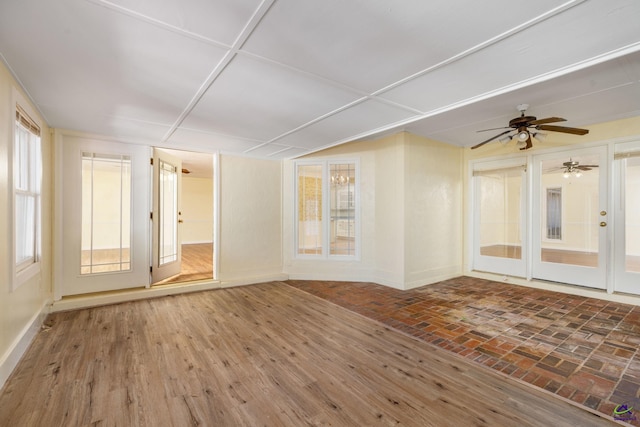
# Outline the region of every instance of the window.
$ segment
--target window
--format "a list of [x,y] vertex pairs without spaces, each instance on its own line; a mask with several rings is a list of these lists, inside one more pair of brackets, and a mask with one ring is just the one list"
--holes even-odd
[[14,220],[14,287],[18,286],[39,271],[40,241],[41,195],[41,185],[42,167],[40,137],[40,126],[17,104],[14,138],[13,157]]
[[296,255],[301,256],[330,257],[343,257],[352,258],[357,256],[358,195],[357,184],[357,168],[355,162],[321,162],[317,163],[298,163],[296,169],[297,196],[296,211],[297,224],[296,233]]
[[562,240],[562,188],[547,188],[546,207],[547,205],[546,214],[546,238],[553,240]]

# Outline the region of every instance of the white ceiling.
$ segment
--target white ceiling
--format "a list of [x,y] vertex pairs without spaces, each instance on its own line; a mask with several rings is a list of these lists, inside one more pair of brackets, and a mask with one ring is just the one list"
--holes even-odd
[[517,115],[516,104],[530,103],[529,113],[538,117],[559,116],[569,119],[563,125],[579,127],[640,114],[640,0],[486,0],[322,0],[1,0],[0,5],[0,54],[52,127],[76,130],[177,149],[215,151],[278,159],[295,157],[346,142],[404,130],[459,146],[471,146],[487,137],[476,130],[504,126]]

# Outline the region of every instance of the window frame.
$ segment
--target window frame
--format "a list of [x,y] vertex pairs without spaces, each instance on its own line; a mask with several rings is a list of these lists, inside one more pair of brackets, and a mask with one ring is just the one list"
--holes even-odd
[[[299,160],[294,162],[294,229],[293,254],[295,259],[330,261],[360,261],[361,251],[361,210],[360,187],[360,161],[356,158],[333,158],[321,160]],[[330,173],[332,165],[344,165],[353,163],[355,180],[354,187],[354,200],[355,206],[354,223],[354,251],[352,255],[330,254],[331,238],[331,184]],[[299,237],[300,233],[299,222],[299,170],[301,166],[321,166],[322,189],[320,193],[322,206],[321,233],[322,241],[321,252],[314,254],[299,253]]]
[[[11,268],[11,292],[15,291],[22,285],[40,273],[41,269],[42,247],[42,183],[43,169],[42,146],[42,135],[43,125],[38,115],[24,96],[14,87],[12,91],[12,104],[14,108],[12,118],[11,135],[12,139],[9,145],[9,177],[11,193],[10,205],[8,209],[9,218],[11,242],[9,250],[9,256]],[[34,257],[18,263],[16,259],[18,238],[17,233],[17,197],[21,194],[26,194],[34,197]],[[18,160],[16,151],[19,126],[26,130],[30,135],[35,137],[36,151],[30,154],[28,160],[30,169],[28,174],[31,181],[28,191],[17,188],[16,173],[18,166]],[[17,114],[27,118],[38,130],[39,136],[17,120]]]

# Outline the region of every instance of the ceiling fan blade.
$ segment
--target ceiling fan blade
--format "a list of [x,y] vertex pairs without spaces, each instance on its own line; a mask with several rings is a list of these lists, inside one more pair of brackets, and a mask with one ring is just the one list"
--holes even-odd
[[578,165],[580,166],[576,166],[579,167],[594,168],[596,168],[600,166],[598,165]]
[[548,125],[540,125],[537,129],[543,130],[573,134],[578,135],[585,135],[589,133],[589,130],[585,129],[566,127],[562,126]]
[[496,128],[492,128],[480,130],[476,131],[478,132],[482,132],[495,130],[506,129],[512,129],[509,127],[500,127]]
[[471,148],[471,149],[475,149],[480,147],[493,140],[500,137],[501,136],[508,134],[512,130],[507,130],[484,141],[472,147]]
[[557,117],[550,117],[548,118],[540,119],[529,122],[530,125],[537,125],[549,123],[561,122],[566,121],[566,119]]
[[529,133],[528,136],[526,143],[526,146],[519,149],[522,150],[526,150],[533,147],[532,143],[531,136]]

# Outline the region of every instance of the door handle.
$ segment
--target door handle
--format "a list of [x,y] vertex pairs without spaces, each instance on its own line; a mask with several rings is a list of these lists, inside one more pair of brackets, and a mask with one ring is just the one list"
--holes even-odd
[[601,222],[600,223],[600,227],[604,227],[608,224],[607,223],[603,221]]

